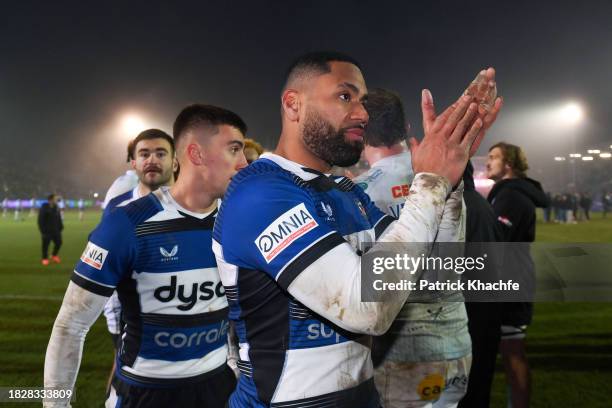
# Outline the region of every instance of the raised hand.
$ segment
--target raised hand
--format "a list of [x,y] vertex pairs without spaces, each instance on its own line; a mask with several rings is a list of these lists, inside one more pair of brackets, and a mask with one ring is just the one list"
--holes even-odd
[[495,78],[495,72],[494,68],[490,67],[481,71],[464,92],[464,94],[473,96],[478,104],[478,116],[483,120],[483,125],[470,150],[470,158],[475,154],[483,139],[486,131],[494,122],[503,104],[503,99],[497,96],[497,90]]
[[468,160],[471,148],[480,132],[483,125],[483,120],[476,117],[478,112],[478,106],[473,96],[468,94],[461,96],[457,102],[447,109],[440,115],[436,116],[432,95],[429,90],[424,89],[422,93],[422,100],[421,104],[423,117],[424,139],[419,143],[413,138],[409,139],[414,173],[426,172],[433,173],[446,177],[452,185],[456,185],[461,178]]
[[409,140],[414,172],[430,172],[446,177],[454,186],[458,183],[469,159],[476,153],[485,135],[486,130],[494,123],[503,104],[502,98],[498,97],[494,69],[489,68],[480,72],[461,97],[441,114],[436,116],[432,94],[427,90],[423,90],[421,103],[425,136],[420,144],[413,137]]
[[492,67],[486,70],[482,70],[470,84],[464,92],[464,94],[470,95],[474,97],[479,106],[479,115],[483,116],[492,110],[497,96],[497,91],[495,79],[495,71]]

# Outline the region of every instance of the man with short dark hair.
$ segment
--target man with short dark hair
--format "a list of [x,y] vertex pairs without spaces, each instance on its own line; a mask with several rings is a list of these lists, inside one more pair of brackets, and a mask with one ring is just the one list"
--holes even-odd
[[369,116],[369,120],[364,137],[365,145],[363,155],[370,166],[369,170],[358,177],[354,180],[370,197],[383,212],[397,218],[405,202],[405,198],[408,194],[410,185],[414,176],[412,171],[411,156],[405,143],[407,139],[407,124],[405,118],[402,101],[396,93],[383,89],[371,89],[368,94],[367,109]]
[[[431,406],[437,408],[456,406],[467,390],[467,383],[471,362],[471,345],[467,325],[467,316],[461,291],[432,291],[424,298],[406,303],[388,332],[374,339],[373,357],[376,370],[374,378],[384,406],[390,408]],[[403,143],[407,138],[406,124],[402,101],[396,93],[383,89],[374,89],[369,91],[367,106],[369,120],[364,137],[365,145],[364,156],[371,166],[370,170],[354,180],[370,197],[379,208],[389,215],[399,217],[406,200],[413,177],[410,154]],[[442,230],[436,238],[437,242],[464,240],[464,227],[459,227],[458,236],[449,237]],[[436,378],[431,387],[434,391],[426,394],[419,391],[419,385],[429,378]],[[461,200],[455,203],[457,210],[457,222],[464,225],[465,213]],[[440,271],[436,271],[437,276],[424,275],[422,279],[445,281]],[[454,271],[450,271],[448,278],[456,276]],[[449,211],[451,206],[447,203],[444,210]]]
[[49,265],[48,249],[51,242],[53,242],[52,261],[59,264],[61,260],[58,254],[62,244],[62,238],[61,233],[63,229],[63,223],[59,208],[57,204],[57,198],[55,194],[49,194],[47,203],[43,203],[39,211],[38,218],[38,226],[42,239],[42,265],[45,266]]
[[[487,177],[496,182],[487,198],[493,208],[502,227],[503,242],[528,243],[535,241],[536,215],[536,207],[545,207],[549,205],[548,200],[539,182],[527,177],[526,172],[529,167],[523,150],[518,146],[500,141],[489,149],[486,167]],[[510,389],[509,401],[512,407],[517,408],[528,407],[530,395],[530,374],[525,347],[526,330],[532,319],[533,307],[532,302],[515,302],[502,304],[500,349]],[[527,246],[522,250],[515,251],[513,246],[506,251],[506,257],[512,257],[511,261],[521,266],[522,275],[514,279],[521,281],[521,291],[526,292],[533,289],[535,274],[532,260]]]
[[[467,94],[441,115],[436,115],[431,94],[424,89],[422,103],[425,137],[420,144],[414,140],[411,144],[415,177],[408,200],[397,221],[379,211],[365,193],[348,179],[329,175],[332,166],[349,166],[357,162],[363,149],[363,134],[369,117],[363,103],[368,99],[365,82],[357,61],[343,54],[319,52],[302,56],[290,67],[281,97],[282,132],[275,153],[265,154],[238,174],[229,187],[215,225],[213,246],[230,306],[230,318],[235,321],[240,347],[238,366],[241,374],[237,388],[230,398],[229,407],[262,406],[320,406],[377,408],[381,405],[374,385],[369,335],[380,335],[386,331],[410,294],[399,290],[386,297],[385,302],[361,302],[361,249],[366,242],[423,243],[406,250],[418,257],[433,241],[442,223],[453,221],[443,217],[444,207],[454,185],[458,184],[471,151],[475,150],[502,104],[499,100],[490,116],[476,117],[477,105],[473,96]],[[411,280],[415,277],[404,271],[389,271],[393,280]],[[461,192],[457,191],[450,200],[460,200]],[[376,243],[371,251],[380,249]]]
[[99,315],[108,297],[116,288],[123,308],[124,332],[113,383],[115,392],[109,396],[105,406],[140,407],[224,407],[235,384],[235,376],[227,364],[227,332],[229,328],[227,302],[211,246],[212,230],[219,200],[223,195],[231,179],[246,163],[242,149],[246,126],[239,116],[225,109],[209,105],[190,105],[179,114],[174,125],[174,135],[178,160],[181,166],[181,175],[173,187],[163,187],[108,214],[90,236],[88,245],[75,269],[52,333],[45,360],[45,387],[69,389],[74,387],[82,346],[86,332]]

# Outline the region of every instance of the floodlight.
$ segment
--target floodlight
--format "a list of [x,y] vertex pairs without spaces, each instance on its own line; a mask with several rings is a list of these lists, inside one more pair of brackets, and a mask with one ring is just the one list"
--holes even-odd
[[127,114],[122,118],[121,125],[122,129],[128,136],[132,138],[137,136],[141,132],[147,128],[146,124],[141,117],[135,114]]
[[574,102],[571,102],[561,108],[560,113],[561,117],[570,124],[577,124],[583,119],[584,115],[583,108],[578,104]]

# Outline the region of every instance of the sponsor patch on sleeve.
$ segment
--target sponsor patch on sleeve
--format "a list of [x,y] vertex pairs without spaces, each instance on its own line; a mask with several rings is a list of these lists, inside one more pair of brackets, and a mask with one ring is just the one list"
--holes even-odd
[[87,264],[96,269],[101,270],[107,256],[108,250],[98,246],[90,241],[87,245],[81,257],[81,261]]
[[253,241],[268,264],[275,258],[293,242],[319,225],[307,209],[303,202],[287,211],[275,220]]

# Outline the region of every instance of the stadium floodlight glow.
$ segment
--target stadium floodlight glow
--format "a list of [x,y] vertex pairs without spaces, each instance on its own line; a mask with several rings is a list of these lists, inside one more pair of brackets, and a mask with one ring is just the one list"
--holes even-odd
[[566,159],[567,158],[560,156],[554,157],[554,160],[557,161],[565,161]]
[[96,198],[98,198],[99,194],[96,192],[97,193],[93,193],[93,197]]
[[135,114],[126,114],[121,121],[121,125],[122,129],[126,134],[132,138],[137,136],[141,132],[147,128],[147,127],[143,119],[139,116]]
[[595,159],[591,156],[585,156],[581,158],[583,159],[581,160],[586,161],[591,161]]
[[570,156],[568,157],[573,158],[580,158],[582,155],[579,153],[573,153],[568,155]]
[[560,112],[560,117],[565,121],[570,124],[577,124],[582,120],[584,116],[584,112],[582,107],[578,104],[574,102],[570,102],[561,108]]
[[612,153],[600,153],[599,156],[601,158],[610,158],[612,157]]
[[591,149],[586,151],[588,152],[586,153],[593,154],[597,154],[601,153],[601,151],[597,149]]

